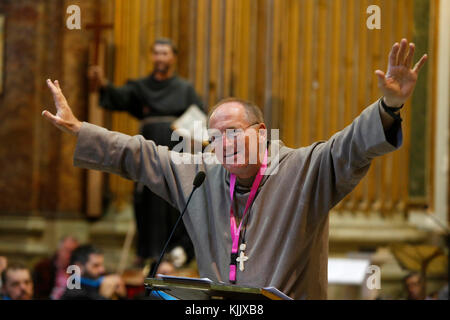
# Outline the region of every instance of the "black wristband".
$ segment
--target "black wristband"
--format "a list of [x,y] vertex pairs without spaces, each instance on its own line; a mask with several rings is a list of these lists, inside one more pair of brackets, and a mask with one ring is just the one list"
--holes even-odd
[[380,99],[381,105],[386,112],[387,113],[393,118],[398,121],[402,121],[402,119],[399,114],[394,113],[396,112],[403,108],[404,105],[402,105],[399,107],[389,107],[384,103],[383,98]]
[[404,104],[403,104],[399,107],[391,107],[387,106],[384,102],[384,100],[385,99],[381,98],[381,102],[383,107],[385,110],[388,109],[392,110],[394,112],[398,111],[403,108]]

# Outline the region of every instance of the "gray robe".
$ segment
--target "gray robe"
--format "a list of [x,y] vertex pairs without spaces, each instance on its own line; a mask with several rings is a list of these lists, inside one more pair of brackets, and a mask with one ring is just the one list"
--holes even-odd
[[[258,287],[274,286],[294,299],[327,299],[328,211],[348,194],[366,174],[373,158],[395,150],[402,144],[401,124],[396,122],[389,132],[384,132],[379,111],[379,100],[366,109],[348,126],[325,141],[317,142],[307,147],[292,149],[287,147],[280,141],[271,142],[279,148],[269,158],[269,165],[249,213],[246,238],[248,260],[243,271],[237,270],[237,284]],[[229,173],[219,164],[175,164],[169,150],[139,136],[129,136],[83,122],[78,138],[74,156],[74,166],[105,171],[144,183],[154,192],[171,203],[181,211],[192,188],[193,179],[198,171],[203,170],[206,174],[206,180],[193,196],[183,220],[194,245],[200,276],[228,283],[228,278],[231,248],[230,217]],[[242,215],[250,189],[237,186],[235,200],[239,209],[237,215]],[[192,155],[207,161],[215,155],[209,153]],[[271,161],[278,156],[278,161]]]

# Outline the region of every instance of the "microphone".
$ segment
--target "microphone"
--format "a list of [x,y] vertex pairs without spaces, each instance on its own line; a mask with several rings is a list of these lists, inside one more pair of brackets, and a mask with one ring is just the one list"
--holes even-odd
[[194,179],[193,186],[194,186],[194,190],[193,191],[197,188],[200,187],[203,182],[204,182],[206,175],[204,171],[199,171],[201,172],[198,172]]
[[175,224],[168,239],[165,244],[160,256],[156,264],[151,272],[150,278],[154,278],[156,274],[158,268],[167,249],[167,247],[170,241],[173,236],[175,231],[185,212],[193,194],[196,189],[201,186],[205,179],[206,175],[204,171],[199,171],[196,175],[193,182],[193,189],[190,194],[187,201],[185,206],[181,214]]

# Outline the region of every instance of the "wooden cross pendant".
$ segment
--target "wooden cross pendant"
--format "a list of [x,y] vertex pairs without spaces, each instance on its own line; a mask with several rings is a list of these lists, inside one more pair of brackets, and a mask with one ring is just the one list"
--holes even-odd
[[245,262],[249,259],[247,255],[246,257],[244,252],[246,248],[246,244],[244,243],[243,242],[240,246],[240,253],[239,257],[236,258],[236,261],[239,262],[239,269],[240,271],[244,271],[244,262]]

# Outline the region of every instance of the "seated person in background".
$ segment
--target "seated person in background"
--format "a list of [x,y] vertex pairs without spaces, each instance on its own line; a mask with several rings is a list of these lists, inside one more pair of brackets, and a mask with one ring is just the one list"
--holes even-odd
[[79,246],[77,239],[72,236],[64,236],[59,242],[56,253],[50,258],[44,259],[37,263],[34,269],[34,277],[35,299],[52,299],[56,300],[60,299],[66,288],[66,283],[69,275],[67,272],[72,251]]
[[423,277],[419,273],[415,272],[410,272],[404,279],[404,284],[407,292],[407,296],[406,299],[409,300],[423,300],[426,298],[425,289],[425,285]]
[[[1,275],[4,270],[6,269],[7,265],[7,258],[3,256],[0,256],[0,275]],[[2,286],[2,280],[0,276],[0,290],[1,290]]]
[[449,287],[447,283],[438,293],[438,295],[437,299],[440,300],[450,300],[449,291]]
[[115,297],[120,298],[126,298],[126,289],[124,283],[119,275],[112,274],[110,275],[105,275],[104,258],[102,251],[91,245],[82,245],[73,251],[70,261],[70,265],[76,265],[80,268],[81,276],[79,283],[80,283],[80,288],[67,288],[61,298],[63,300],[98,300],[111,299]]
[[1,276],[3,285],[2,288],[2,295],[0,299],[5,300],[32,300],[33,296],[33,284],[30,270],[23,265],[16,263],[18,264],[12,264],[6,267],[6,269],[2,272]]

